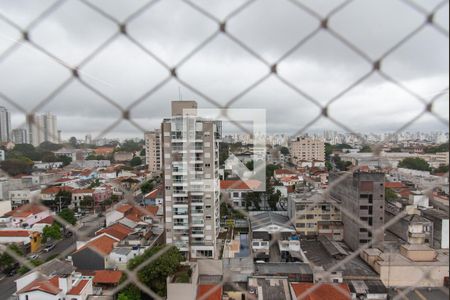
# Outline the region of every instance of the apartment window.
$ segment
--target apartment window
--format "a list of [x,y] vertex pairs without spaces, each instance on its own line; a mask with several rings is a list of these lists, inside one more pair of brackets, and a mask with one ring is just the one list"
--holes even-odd
[[234,192],[233,195],[234,198],[238,198],[239,197],[239,193],[238,192]]

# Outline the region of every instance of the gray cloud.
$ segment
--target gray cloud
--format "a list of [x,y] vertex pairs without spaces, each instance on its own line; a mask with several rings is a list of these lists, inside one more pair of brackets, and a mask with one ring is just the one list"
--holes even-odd
[[[321,32],[282,62],[279,67],[280,74],[324,105],[334,96],[371,69],[370,65],[327,32]],[[128,24],[128,32],[168,65],[173,66],[217,29],[217,24],[179,0],[165,0],[157,3]],[[179,77],[218,103],[223,105],[270,70],[265,65],[234,43],[226,36],[220,35],[183,65],[179,70]],[[228,30],[271,64],[320,24],[317,20],[288,1],[258,0],[228,22]],[[82,68],[82,78],[125,108],[168,75],[167,70],[124,37],[119,37]],[[424,22],[424,16],[400,1],[383,0],[377,1],[357,0],[330,19],[330,26],[375,60],[409,32]],[[375,74],[331,106],[330,115],[349,127],[359,131],[395,131],[423,110],[424,105]],[[115,24],[78,1],[69,0],[30,31],[31,38],[50,52],[70,65],[76,65],[87,55],[118,30]],[[428,99],[448,86],[448,38],[428,26],[383,61],[383,70],[412,90]],[[29,111],[70,75],[66,69],[27,45],[23,45],[0,63],[0,91]],[[73,135],[97,134],[121,117],[121,111],[75,81],[39,111],[51,111],[58,115],[59,126],[65,137]],[[283,84],[275,76],[270,78],[233,104],[234,108],[267,108],[269,132],[296,132],[321,113],[319,108]],[[173,80],[131,110],[131,116],[142,128],[149,129],[158,127],[163,117],[169,114],[169,101],[178,98],[179,83]],[[0,12],[23,28],[54,1],[0,0]],[[142,1],[97,0],[91,2],[121,22],[142,5]],[[193,2],[207,10],[221,20],[245,1],[240,0],[197,0]],[[324,17],[343,0],[297,0]],[[19,37],[20,32],[0,20],[0,55]],[[428,114],[415,123],[410,129],[443,130],[447,127]],[[139,130],[124,120],[109,136],[142,136]],[[200,107],[215,107],[210,102],[186,88],[181,87],[183,98],[198,100]],[[434,109],[441,117],[448,120],[448,94],[436,101]],[[25,116],[0,97],[0,104],[9,108],[13,113],[13,127],[24,123]],[[448,30],[448,4],[436,13],[436,22]],[[323,118],[309,129],[314,130],[337,127]],[[425,10],[431,11],[439,1],[417,1]]]

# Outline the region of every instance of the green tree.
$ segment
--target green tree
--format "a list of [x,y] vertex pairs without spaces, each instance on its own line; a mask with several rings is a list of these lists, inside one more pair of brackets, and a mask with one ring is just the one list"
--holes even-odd
[[82,208],[86,209],[89,208],[93,208],[94,206],[94,199],[90,196],[85,196],[80,202],[81,209]]
[[37,147],[37,150],[41,152],[52,151],[56,151],[62,148],[63,146],[61,145],[46,141],[42,143]]
[[397,194],[394,190],[390,188],[386,188],[385,191],[385,200],[388,201],[393,201],[397,199],[398,199],[398,195]]
[[[16,263],[17,261],[7,253],[5,252],[1,253],[0,254],[0,269],[6,269]],[[20,256],[23,256],[23,251],[15,244],[10,244],[7,248],[13,252],[14,252]]]
[[79,144],[78,141],[76,137],[72,137],[69,139],[69,143],[72,147],[77,148],[78,148]]
[[431,169],[429,165],[424,159],[417,157],[410,157],[402,160],[398,165],[399,168],[403,168],[416,170],[423,171],[430,171]]
[[141,190],[143,194],[146,194],[150,192],[154,189],[154,185],[152,180],[149,180],[145,182],[141,185]]
[[277,210],[277,204],[278,204],[280,200],[282,195],[280,191],[277,190],[276,192],[272,193],[268,196],[268,203],[272,211],[273,210]]
[[333,168],[333,166],[331,162],[330,161],[326,161],[325,164],[326,167],[328,171],[331,171]]
[[444,152],[448,152],[449,150],[449,143],[445,143],[437,146],[433,146],[425,148],[424,151],[426,153],[433,153]]
[[[184,259],[182,255],[176,247],[171,247],[167,251],[138,272],[138,276],[139,280],[162,297],[166,297],[166,278],[171,275],[175,274],[179,268],[181,263]],[[143,255],[133,258],[128,264],[128,269],[133,270],[143,263],[147,261],[153,256],[159,253],[166,246],[156,246],[145,251]]]
[[280,151],[281,153],[281,154],[285,155],[285,156],[290,154],[289,148],[285,147],[281,147]]
[[280,167],[282,166],[270,164],[266,166],[266,178],[270,178],[274,176],[274,171],[282,168]]
[[54,153],[49,151],[46,151],[42,153],[41,161],[42,160],[44,162],[56,162],[60,160],[58,159]]
[[327,143],[325,143],[325,155],[326,159],[329,159],[333,152],[333,146],[331,144]]
[[51,206],[55,209],[62,210],[63,208],[67,208],[70,204],[72,200],[72,193],[69,191],[64,190],[60,190],[55,196],[55,200],[51,203],[49,203],[49,206]]
[[0,168],[11,176],[17,176],[15,175],[26,174],[28,175],[32,173],[34,163],[29,159],[25,157],[19,157],[21,158],[14,159],[10,159],[0,162]]
[[134,167],[142,165],[143,162],[142,159],[138,156],[134,157],[133,158],[130,162],[130,165]]
[[59,218],[60,217],[67,222],[72,225],[75,225],[77,221],[77,220],[74,213],[71,209],[65,208],[58,213]]
[[437,168],[433,170],[433,172],[434,174],[439,173],[448,173],[449,171],[449,165],[442,165]]
[[366,145],[365,145],[360,149],[360,153],[372,153],[373,151],[371,147],[372,146]]
[[[21,275],[23,275],[30,271],[31,270],[27,267],[23,265],[19,268],[18,273]],[[43,264],[43,261],[39,260],[30,260],[29,262],[35,267],[39,266],[39,265]]]
[[136,142],[132,140],[125,140],[121,145],[119,151],[132,152],[140,151],[142,147],[142,145],[141,144]]
[[72,164],[72,158],[68,156],[64,155],[65,156],[60,156],[59,159],[63,164],[63,166],[66,166],[70,164],[71,162]]
[[249,207],[253,205],[254,206],[256,210],[260,210],[260,202],[261,196],[259,192],[249,192],[245,195],[244,200],[245,206],[248,211]]
[[141,292],[139,288],[138,288],[134,285],[129,285],[121,291],[118,296],[118,300],[141,300],[142,298]]
[[146,151],[144,147],[142,150],[141,148],[140,155],[141,156],[145,157],[146,155]]
[[251,160],[249,161],[244,165],[246,166],[248,170],[253,171],[254,169],[254,162],[255,161]]
[[50,226],[45,226],[43,229],[43,240],[44,244],[48,239],[53,240],[60,240],[62,237],[61,230],[60,226],[56,223],[55,223]]

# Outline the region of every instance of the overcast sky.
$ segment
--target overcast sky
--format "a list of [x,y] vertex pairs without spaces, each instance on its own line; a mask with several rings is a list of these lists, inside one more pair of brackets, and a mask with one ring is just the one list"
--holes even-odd
[[[324,104],[371,69],[370,65],[324,30],[279,64],[279,74],[316,99],[319,103]],[[168,65],[173,66],[200,43],[217,30],[217,24],[179,0],[162,0],[127,24],[128,32]],[[275,62],[301,39],[318,27],[320,22],[286,0],[258,0],[230,20],[226,29],[270,63]],[[268,72],[267,67],[224,35],[220,35],[178,69],[179,77],[218,103],[224,104]],[[330,26],[344,36],[374,60],[423,22],[425,17],[399,0],[356,0],[330,19]],[[168,71],[123,36],[116,39],[96,57],[81,69],[83,78],[121,106],[126,107],[168,75]],[[400,89],[375,74],[330,106],[330,115],[354,130],[379,132],[396,130],[423,110],[423,104]],[[68,0],[30,31],[31,39],[70,65],[76,65],[97,47],[117,31],[117,25],[77,0]],[[427,27],[386,58],[382,66],[385,71],[410,89],[426,98],[430,98],[448,87],[449,43],[447,38],[431,27]],[[70,75],[66,69],[24,43],[0,63],[0,91],[29,111]],[[81,138],[89,132],[94,136],[121,117],[121,111],[75,81],[38,111],[56,113],[64,139],[74,135]],[[275,77],[271,77],[233,104],[233,108],[267,108],[268,131],[293,133],[302,128],[320,113],[320,109],[285,85]],[[131,116],[141,127],[149,130],[158,127],[162,118],[169,115],[170,101],[178,99],[180,86],[183,99],[196,99],[200,107],[211,108],[215,106],[175,81],[171,81],[131,110]],[[0,0],[0,13],[23,28],[55,1],[48,0]],[[89,0],[121,22],[143,4],[144,0]],[[191,0],[221,20],[244,0]],[[19,38],[21,33],[0,19],[0,55]],[[323,16],[343,1],[337,0],[297,0]],[[429,114],[417,121],[409,130],[446,130],[446,126]],[[143,136],[141,132],[124,120],[107,137]],[[6,106],[12,113],[13,128],[22,125],[26,117],[0,97],[0,106]],[[435,111],[448,121],[448,93],[436,100]],[[448,3],[436,15],[436,22],[449,31]],[[339,128],[323,118],[309,129],[314,131]],[[430,12],[440,1],[435,0],[411,0]]]

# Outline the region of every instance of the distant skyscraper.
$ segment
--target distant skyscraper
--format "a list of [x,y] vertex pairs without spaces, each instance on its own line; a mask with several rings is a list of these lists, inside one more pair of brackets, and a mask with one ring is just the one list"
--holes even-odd
[[16,144],[28,144],[28,134],[26,129],[22,128],[15,128],[17,129],[13,129],[12,132],[11,137],[12,135],[12,141]]
[[59,143],[60,134],[57,129],[57,120],[56,116],[50,113],[46,113],[41,115],[35,115],[34,123],[28,123],[29,140],[32,145],[37,146],[46,141],[54,143]]
[[[166,243],[175,245],[189,260],[199,258],[217,258],[217,238],[220,227],[220,218],[219,156],[219,143],[221,136],[221,126],[220,122],[201,118],[196,116],[197,103],[193,101],[173,101],[172,106],[172,117],[163,121],[161,139],[163,153],[162,158],[163,166]],[[189,109],[189,115],[182,114],[184,109]]]
[[4,107],[0,105],[0,142],[6,142],[10,140],[11,126],[10,112]]

